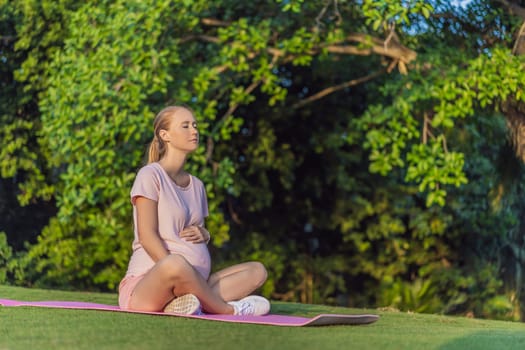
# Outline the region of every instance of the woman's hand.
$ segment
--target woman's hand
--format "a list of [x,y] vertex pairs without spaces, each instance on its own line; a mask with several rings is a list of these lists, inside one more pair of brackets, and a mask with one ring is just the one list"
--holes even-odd
[[194,226],[189,226],[183,229],[179,234],[181,238],[189,242],[196,243],[204,243],[202,242],[208,243],[210,239],[210,234],[204,227],[193,225]]

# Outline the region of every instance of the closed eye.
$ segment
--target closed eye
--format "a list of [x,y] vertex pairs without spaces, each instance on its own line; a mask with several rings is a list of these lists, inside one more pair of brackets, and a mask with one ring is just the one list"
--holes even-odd
[[[183,123],[182,127],[185,128],[189,128],[189,123]],[[196,129],[198,128],[198,127],[197,123],[192,123],[192,127]]]

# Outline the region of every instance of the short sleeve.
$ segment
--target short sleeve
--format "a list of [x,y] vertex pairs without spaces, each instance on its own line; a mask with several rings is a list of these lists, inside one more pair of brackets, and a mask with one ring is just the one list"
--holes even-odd
[[202,205],[202,209],[203,217],[205,218],[209,216],[209,214],[208,205],[206,192],[203,184],[201,187],[201,193],[202,199],[201,201]]
[[202,218],[209,216],[207,197],[206,191],[204,185],[202,181],[196,177],[192,176],[193,181],[195,190],[194,191],[195,201],[200,204],[201,208],[199,208],[202,214]]
[[131,201],[134,206],[137,197],[144,197],[152,200],[158,202],[159,196],[160,187],[160,183],[158,175],[153,167],[149,166],[142,167],[138,172],[131,190]]

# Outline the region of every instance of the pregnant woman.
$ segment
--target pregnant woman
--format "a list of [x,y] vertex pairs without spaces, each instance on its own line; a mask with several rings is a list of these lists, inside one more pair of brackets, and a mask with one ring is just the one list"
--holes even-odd
[[195,117],[189,108],[181,106],[171,106],[162,110],[154,120],[154,136],[149,148],[147,164],[138,171],[131,192],[131,202],[133,206],[134,231],[133,250],[127,272],[119,286],[119,304],[122,309],[142,311],[162,311],[181,314],[196,314],[202,310],[208,313],[244,315],[264,315],[270,311],[270,302],[261,296],[250,295],[266,281],[267,275],[265,267],[260,262],[246,262],[223,269],[210,275],[211,263],[207,245],[211,236],[203,224],[208,212],[206,192],[202,181],[185,171],[184,167],[188,155],[198,148],[199,134]]

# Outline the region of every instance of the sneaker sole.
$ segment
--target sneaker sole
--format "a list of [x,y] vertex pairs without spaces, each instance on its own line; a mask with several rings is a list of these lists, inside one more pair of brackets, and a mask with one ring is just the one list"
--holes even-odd
[[166,313],[180,314],[184,314],[188,315],[195,314],[199,312],[201,307],[200,303],[198,299],[195,295],[191,294],[187,294],[176,298],[166,305],[163,311]]

